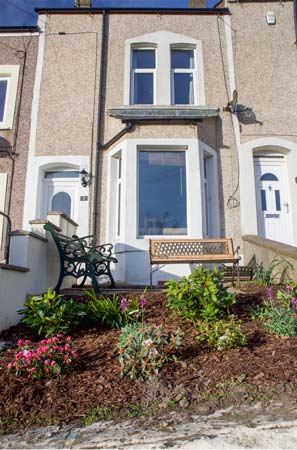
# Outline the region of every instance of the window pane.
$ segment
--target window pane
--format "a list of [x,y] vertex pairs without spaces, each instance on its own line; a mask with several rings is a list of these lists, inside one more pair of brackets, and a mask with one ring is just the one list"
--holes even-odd
[[262,175],[260,179],[262,181],[278,181],[278,179],[274,174],[270,173],[266,173]]
[[275,195],[276,209],[277,211],[281,211],[280,193],[280,191],[279,190],[275,190]]
[[134,99],[133,103],[136,104],[153,104],[153,74],[151,73],[135,73],[134,76]]
[[261,195],[261,203],[262,211],[266,211],[267,209],[266,195],[266,191],[264,190],[262,190],[260,191]]
[[4,118],[5,101],[6,97],[7,87],[7,80],[1,80],[0,78],[0,122],[2,122]]
[[132,66],[134,69],[141,68],[147,69],[148,68],[155,68],[155,50],[133,50],[133,62]]
[[77,171],[52,171],[50,172],[45,172],[45,178],[78,178],[79,176],[79,172]]
[[194,96],[193,77],[193,73],[174,73],[174,104],[194,104]]
[[192,50],[172,50],[171,53],[171,66],[173,69],[194,68],[194,51]]
[[168,235],[172,234],[183,235],[187,234],[187,216],[186,193],[186,179],[185,152],[156,151],[152,152],[148,151],[139,151],[139,235]]

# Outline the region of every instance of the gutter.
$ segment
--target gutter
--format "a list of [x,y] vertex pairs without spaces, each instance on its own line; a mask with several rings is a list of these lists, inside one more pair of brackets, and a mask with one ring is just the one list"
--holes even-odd
[[190,9],[174,8],[110,8],[46,8],[35,8],[35,12],[40,13],[63,14],[93,14],[107,12],[110,14],[171,14],[194,15],[229,15],[230,13],[229,8],[188,8]]

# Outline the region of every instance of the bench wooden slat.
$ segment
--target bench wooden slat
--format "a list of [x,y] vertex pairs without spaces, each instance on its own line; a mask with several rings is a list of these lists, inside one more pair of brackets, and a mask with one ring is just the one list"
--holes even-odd
[[[179,264],[183,263],[187,264],[198,263],[233,263],[233,272],[235,265],[238,265],[240,258],[234,254],[233,242],[231,238],[205,239],[192,239],[186,238],[184,239],[150,239],[149,254],[150,252],[150,268],[154,264]],[[150,270],[150,280],[152,285],[152,267]]]

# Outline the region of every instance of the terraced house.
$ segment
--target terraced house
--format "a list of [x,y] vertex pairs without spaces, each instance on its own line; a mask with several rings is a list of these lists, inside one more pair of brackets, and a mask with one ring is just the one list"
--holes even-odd
[[[98,242],[113,242],[119,263],[114,268],[115,280],[132,284],[147,284],[149,280],[149,238],[160,237],[168,239],[232,237],[244,264],[263,246],[273,253],[271,240],[295,247],[297,239],[297,204],[296,195],[297,140],[294,114],[297,104],[296,57],[296,40],[293,1],[229,1],[208,9],[200,2],[191,1],[187,9],[141,9],[91,8],[89,2],[80,2],[72,9],[39,9],[38,27],[40,31],[30,127],[30,140],[22,228],[31,231],[32,220],[45,220],[50,211],[61,211],[78,224],[77,233],[81,236],[94,233]],[[154,283],[189,273],[192,267],[186,263],[161,267],[154,275]],[[295,249],[284,246],[282,251],[291,252]]]

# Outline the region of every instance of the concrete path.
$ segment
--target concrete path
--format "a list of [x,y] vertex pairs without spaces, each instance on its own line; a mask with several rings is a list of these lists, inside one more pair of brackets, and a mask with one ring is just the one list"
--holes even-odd
[[286,449],[297,449],[297,406],[293,405],[284,409],[282,405],[275,404],[264,412],[261,404],[239,409],[232,408],[217,412],[209,416],[200,416],[173,412],[165,417],[158,417],[141,418],[118,422],[114,421],[97,423],[83,428],[71,426],[59,427],[46,427],[15,434],[0,437],[0,448],[32,449],[43,448],[49,449],[53,448],[90,449],[132,449],[146,450],[155,449]]

